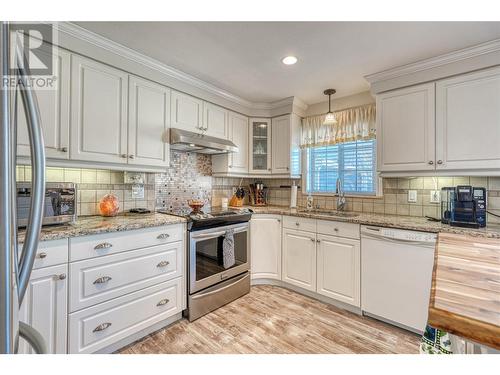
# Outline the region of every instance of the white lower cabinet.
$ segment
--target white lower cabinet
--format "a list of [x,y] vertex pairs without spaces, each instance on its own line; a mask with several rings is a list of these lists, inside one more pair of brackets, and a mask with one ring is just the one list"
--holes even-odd
[[282,278],[283,281],[310,291],[316,291],[316,234],[314,233],[284,228],[283,233],[283,251],[282,255],[283,259]]
[[[67,327],[67,278],[68,268],[67,264],[64,264],[33,270],[20,312],[20,320],[35,328],[41,335],[44,338],[48,353],[55,354],[66,353]],[[31,353],[33,349],[21,338],[20,343],[19,353]]]
[[111,345],[154,324],[166,319],[175,314],[181,312],[184,306],[183,301],[185,297],[184,284],[181,277],[173,280],[144,289],[71,314],[69,318],[69,353],[92,353]]
[[329,297],[354,306],[360,307],[360,241],[358,240],[318,234],[317,239],[317,292],[322,295]]
[[251,263],[251,279],[272,279],[281,280],[281,215],[253,215],[250,224]]

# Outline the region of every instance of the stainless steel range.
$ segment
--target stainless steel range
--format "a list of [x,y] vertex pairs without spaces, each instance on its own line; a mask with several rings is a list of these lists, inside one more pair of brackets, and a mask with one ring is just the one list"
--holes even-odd
[[[236,299],[249,292],[250,288],[250,278],[249,274],[250,264],[249,229],[249,221],[253,211],[246,209],[236,210],[214,211],[207,213],[188,213],[163,209],[158,212],[186,217],[188,221],[187,247],[188,251],[188,307],[186,315],[192,321]],[[234,252],[234,259],[229,266],[224,258],[228,251],[226,240],[228,236],[232,237],[230,254]]]

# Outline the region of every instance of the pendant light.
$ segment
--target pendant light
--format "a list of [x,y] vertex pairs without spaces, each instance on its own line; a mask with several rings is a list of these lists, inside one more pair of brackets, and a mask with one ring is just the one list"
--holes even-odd
[[335,94],[337,90],[333,89],[326,89],[324,92],[324,94],[329,96],[329,108],[327,113],[323,124],[325,125],[329,125],[336,124],[337,122],[334,114],[331,110],[331,95]]

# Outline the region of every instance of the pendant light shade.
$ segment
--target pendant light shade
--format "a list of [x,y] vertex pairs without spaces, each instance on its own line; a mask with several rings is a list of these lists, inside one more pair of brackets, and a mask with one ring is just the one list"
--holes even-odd
[[324,123],[322,124],[326,125],[330,125],[338,123],[337,122],[334,114],[331,110],[331,95],[335,94],[337,90],[333,89],[328,89],[324,91],[324,94],[329,96],[329,109],[325,117]]

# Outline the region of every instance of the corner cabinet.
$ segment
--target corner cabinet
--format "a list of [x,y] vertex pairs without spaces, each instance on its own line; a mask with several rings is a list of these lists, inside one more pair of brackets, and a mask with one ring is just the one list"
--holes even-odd
[[250,223],[251,268],[251,279],[270,279],[281,280],[281,215],[257,215],[252,216]]
[[170,89],[164,86],[137,77],[131,76],[129,80],[129,108],[128,131],[128,164],[149,165],[164,167],[169,167],[169,145],[163,142],[162,138],[170,126]]
[[436,82],[436,170],[500,170],[500,68],[495,68],[455,77]]
[[434,171],[435,149],[435,93],[434,83],[431,83],[393,91],[379,95],[376,99],[377,115],[377,159],[379,172],[408,171]]
[[[40,53],[46,53],[53,58],[53,67],[56,87],[52,89],[35,90],[37,98],[40,114],[46,154],[47,158],[60,159],[69,159],[70,106],[70,61],[71,57],[70,53],[60,48],[54,49],[43,44]],[[17,132],[17,156],[30,157],[30,151],[28,131],[26,119],[21,100],[21,95],[18,93],[17,117],[18,121]]]
[[83,57],[74,55],[72,59],[71,121],[71,158],[77,160],[126,164],[128,159],[127,144],[127,111],[128,89],[128,74],[122,71]]
[[251,118],[249,128],[249,151],[250,153],[249,174],[271,174],[272,171],[271,166],[271,120],[264,118]]
[[247,175],[249,168],[249,160],[248,119],[247,117],[237,113],[228,111],[228,120],[229,138],[240,150],[236,153],[222,154],[212,155],[212,170],[214,176],[221,175],[236,176]]

